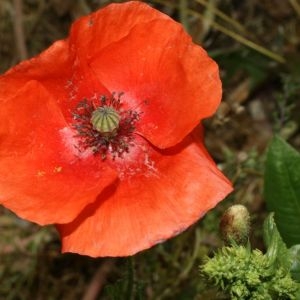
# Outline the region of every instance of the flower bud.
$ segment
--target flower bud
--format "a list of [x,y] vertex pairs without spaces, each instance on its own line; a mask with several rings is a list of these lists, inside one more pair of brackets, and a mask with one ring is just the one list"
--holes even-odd
[[221,219],[220,224],[220,230],[222,237],[226,244],[233,244],[231,243],[240,244],[246,244],[248,240],[249,231],[250,227],[250,216],[248,211],[246,207],[242,205],[233,205],[226,210]]

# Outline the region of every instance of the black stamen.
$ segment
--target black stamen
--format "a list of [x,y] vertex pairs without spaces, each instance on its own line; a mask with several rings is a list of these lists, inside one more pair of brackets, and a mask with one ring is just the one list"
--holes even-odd
[[[135,124],[139,121],[141,113],[134,110],[121,110],[122,103],[121,98],[124,93],[114,93],[109,97],[103,95],[99,97],[98,107],[92,100],[86,99],[81,100],[75,109],[72,113],[74,123],[73,126],[77,132],[76,136],[79,140],[79,146],[76,146],[80,151],[85,150],[90,148],[96,156],[99,154],[102,160],[106,159],[109,154],[114,159],[117,157],[122,157],[124,153],[128,153],[130,151],[130,147],[134,147],[134,136]],[[120,117],[119,125],[115,133],[110,135],[101,134],[100,132],[94,129],[91,120],[92,112],[102,107],[111,107]]]

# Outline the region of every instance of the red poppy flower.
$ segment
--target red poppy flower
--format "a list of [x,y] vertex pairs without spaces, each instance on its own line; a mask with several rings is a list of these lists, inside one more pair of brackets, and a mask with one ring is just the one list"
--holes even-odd
[[220,201],[232,190],[230,183],[217,168],[204,147],[200,130],[194,131],[200,120],[213,114],[219,104],[221,96],[221,85],[216,64],[201,47],[194,44],[179,24],[160,12],[141,2],[129,2],[121,4],[112,4],[101,10],[80,19],[73,24],[69,38],[55,43],[40,55],[16,66],[0,77],[0,202],[21,217],[39,224],[56,224],[62,238],[62,250],[93,256],[122,256],[134,254],[179,233],[195,222]]

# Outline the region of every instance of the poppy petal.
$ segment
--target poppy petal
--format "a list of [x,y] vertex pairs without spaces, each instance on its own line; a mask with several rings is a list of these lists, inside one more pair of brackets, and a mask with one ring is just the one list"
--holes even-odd
[[68,44],[66,41],[57,41],[50,47],[39,55],[31,59],[25,61],[12,68],[0,77],[1,98],[5,99],[15,94],[21,88],[31,80],[36,80],[42,83],[47,88],[48,92],[54,95],[60,94],[67,82],[67,78],[69,78],[71,73],[71,65],[69,57]]
[[77,106],[79,102],[86,98],[100,97],[102,95],[111,95],[108,91],[98,80],[88,65],[81,63],[80,59],[72,57],[69,47],[68,40],[56,42],[50,47],[39,55],[29,60],[23,62],[11,69],[2,76],[0,76],[0,82],[1,98],[5,99],[11,97],[27,83],[31,80],[35,80],[42,84],[53,97],[59,106],[66,119],[70,122],[72,117],[71,111]]
[[116,173],[98,158],[89,152],[81,153],[76,148],[76,140],[72,128],[69,128],[55,100],[49,92],[37,81],[28,81],[13,97],[5,99],[1,98],[0,123],[0,203],[10,209],[23,218],[42,224],[72,221],[87,204],[94,201],[99,193],[116,178]]
[[132,255],[139,251],[146,249],[171,237],[181,232],[200,218],[226,196],[232,189],[230,182],[225,178],[208,155],[201,142],[197,141],[191,142],[191,136],[182,143],[169,150],[156,150],[152,148],[151,156],[155,161],[156,172],[151,175],[150,173],[135,175],[131,178],[122,180],[119,185],[112,185],[106,188],[99,196],[96,202],[87,206],[79,216],[72,222],[68,224],[59,224],[57,227],[62,237],[62,252],[74,252],[95,257],[100,256],[123,256]]
[[202,119],[212,115],[219,105],[221,98],[221,84],[217,65],[202,48],[193,44],[190,38],[177,23],[167,20],[159,20],[135,26],[126,38],[107,47],[98,53],[91,63],[92,68],[99,79],[110,91],[124,92],[123,101],[129,104],[129,108],[133,109],[137,108],[142,111],[141,120],[136,129],[152,143],[159,148],[164,148],[172,146],[181,141]]
[[166,15],[161,13],[157,10],[153,9],[148,5],[144,3],[136,1],[131,1],[121,4],[114,3],[98,11],[87,16],[82,17],[75,22],[72,26],[70,36],[70,45],[72,51],[81,59],[89,60],[97,55],[98,51],[113,43],[122,39],[138,24],[148,23],[149,22],[156,19],[171,19]]
[[172,146],[181,141],[202,119],[212,115],[221,101],[221,84],[217,65],[200,46],[195,45],[188,34],[184,31],[181,25],[162,13],[143,3],[134,1],[123,4],[113,4],[95,13],[80,19],[72,27],[70,38],[70,44],[75,54],[82,60],[86,60],[87,64],[91,66],[99,80],[111,92],[124,92],[123,101],[134,109],[138,108],[143,112],[142,116],[143,120],[137,128],[149,141],[158,147],[165,148]]

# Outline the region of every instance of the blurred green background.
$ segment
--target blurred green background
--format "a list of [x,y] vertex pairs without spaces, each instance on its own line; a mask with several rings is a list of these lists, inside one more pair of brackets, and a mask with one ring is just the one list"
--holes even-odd
[[[262,249],[261,224],[266,212],[262,191],[265,153],[266,147],[273,133],[277,132],[296,148],[300,150],[300,100],[299,89],[295,88],[300,86],[300,0],[151,0],[146,2],[180,22],[192,36],[195,42],[201,44],[219,64],[223,83],[224,96],[222,104],[214,117],[205,121],[207,146],[218,165],[234,183],[235,192],[200,221],[178,237],[139,254],[134,259],[95,259],[74,254],[60,254],[60,241],[54,227],[40,227],[20,219],[0,206],[0,299],[81,299],[85,300],[100,299],[129,299],[127,277],[133,263],[135,272],[134,277],[135,299],[226,299],[225,295],[216,292],[199,274],[198,266],[202,263],[204,255],[210,255],[222,244],[218,231],[220,214],[231,204],[240,203],[247,206],[252,216],[251,240],[254,246]],[[0,68],[1,74],[20,61],[38,54],[55,40],[65,38],[72,22],[77,18],[111,3],[124,1],[89,0],[0,0]]]

